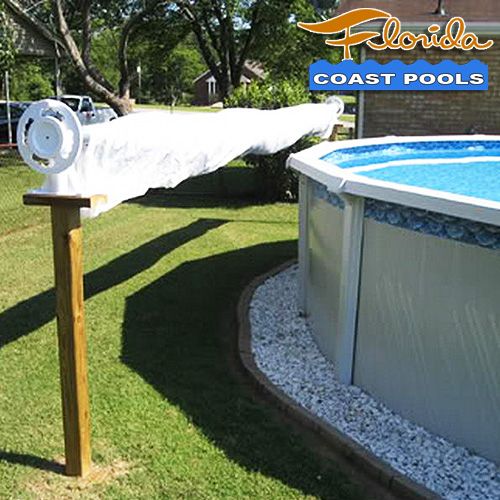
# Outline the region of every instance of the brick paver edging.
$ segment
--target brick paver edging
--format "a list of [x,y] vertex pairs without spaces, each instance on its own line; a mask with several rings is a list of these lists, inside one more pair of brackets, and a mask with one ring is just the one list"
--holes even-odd
[[237,311],[238,327],[238,346],[239,356],[245,370],[249,375],[256,388],[263,394],[268,397],[284,412],[300,425],[305,427],[320,435],[341,456],[346,459],[362,472],[388,490],[398,498],[417,500],[438,499],[442,497],[403,475],[384,462],[355,441],[302,407],[271,382],[260,370],[255,363],[251,348],[251,330],[249,316],[249,308],[255,290],[267,279],[279,273],[294,264],[297,260],[291,260],[254,279],[245,289],[240,298]]

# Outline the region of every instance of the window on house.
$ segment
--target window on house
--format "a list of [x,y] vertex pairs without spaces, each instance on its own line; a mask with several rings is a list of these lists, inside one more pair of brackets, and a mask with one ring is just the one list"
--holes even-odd
[[216,80],[212,77],[208,80],[207,79],[208,88],[208,92],[209,96],[211,96],[216,95],[218,91],[217,88],[217,84]]

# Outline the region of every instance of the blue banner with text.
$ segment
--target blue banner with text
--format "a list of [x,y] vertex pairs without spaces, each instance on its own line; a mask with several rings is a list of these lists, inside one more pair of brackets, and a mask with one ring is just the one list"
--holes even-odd
[[321,59],[310,66],[310,91],[333,91],[337,90],[366,91],[372,90],[377,91],[387,90],[398,91],[459,91],[469,90],[473,91],[488,90],[488,66],[477,59],[464,64],[460,65],[448,59],[434,65],[424,60],[420,60],[408,65],[398,60],[385,64],[381,64],[373,60],[368,60],[362,63],[358,64],[351,60],[345,60],[338,64],[333,64]]

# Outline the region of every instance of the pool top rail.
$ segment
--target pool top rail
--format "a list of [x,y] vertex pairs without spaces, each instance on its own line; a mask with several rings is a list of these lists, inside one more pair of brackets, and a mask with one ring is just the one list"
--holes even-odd
[[289,157],[288,166],[322,184],[330,191],[339,195],[347,194],[384,201],[500,226],[500,136],[483,135],[416,136],[374,138],[334,142],[324,142]]

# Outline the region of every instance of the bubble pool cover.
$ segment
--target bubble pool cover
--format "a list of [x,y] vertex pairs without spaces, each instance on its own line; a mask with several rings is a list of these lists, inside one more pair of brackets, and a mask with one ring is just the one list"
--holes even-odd
[[[143,195],[151,188],[172,188],[188,178],[213,172],[235,158],[249,154],[272,154],[291,146],[303,137],[329,137],[343,107],[340,100],[319,104],[306,104],[274,110],[242,109],[227,109],[217,113],[192,113],[180,114],[157,111],[134,113],[113,121],[79,128],[76,118],[68,111],[66,119],[58,114],[60,103],[48,100],[32,104],[33,115],[21,129],[20,141],[27,159],[35,163],[46,175],[45,184],[36,192],[44,194],[89,196],[95,194],[104,194],[108,200],[91,209],[81,209],[84,216],[95,216],[129,199]],[[48,165],[38,165],[46,158]]]

